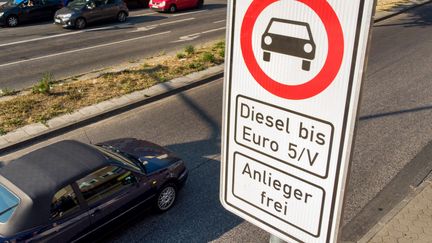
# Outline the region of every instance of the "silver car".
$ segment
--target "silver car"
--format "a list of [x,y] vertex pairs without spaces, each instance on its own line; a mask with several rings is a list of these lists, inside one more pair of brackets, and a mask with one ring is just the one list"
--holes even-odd
[[129,11],[125,3],[121,0],[74,0],[65,7],[57,11],[55,15],[54,20],[55,24],[61,25],[66,28],[70,27],[78,29],[83,29],[90,23],[104,20],[115,19],[120,22],[125,22],[129,14]]

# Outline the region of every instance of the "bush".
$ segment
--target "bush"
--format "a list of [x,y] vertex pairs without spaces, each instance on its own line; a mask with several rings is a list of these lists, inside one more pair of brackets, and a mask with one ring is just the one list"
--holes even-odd
[[33,93],[48,94],[50,94],[52,84],[54,80],[52,73],[45,73],[42,78],[43,79],[40,79],[38,83],[34,85],[32,89]]
[[193,47],[195,46],[189,45],[185,47],[184,51],[189,55],[190,55],[195,53],[195,48]]
[[189,66],[190,69],[202,70],[203,68],[203,64],[199,62],[192,62],[194,63],[190,63]]
[[213,54],[209,52],[204,52],[202,56],[202,60],[206,62],[209,62],[214,63],[216,59],[214,55],[215,54]]
[[214,48],[219,49],[225,49],[225,41],[219,41],[221,42],[217,42],[214,46]]
[[179,59],[182,59],[186,57],[186,55],[182,52],[178,52],[180,53],[177,53],[176,57]]
[[221,49],[218,54],[223,58],[225,57],[225,49]]

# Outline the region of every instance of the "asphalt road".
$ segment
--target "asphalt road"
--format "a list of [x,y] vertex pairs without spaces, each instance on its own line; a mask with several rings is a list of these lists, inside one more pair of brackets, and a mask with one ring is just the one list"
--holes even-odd
[[[361,225],[367,225],[380,217],[405,196],[403,188],[413,185],[413,178],[421,178],[432,169],[430,157],[419,156],[426,150],[430,152],[432,148],[428,145],[432,137],[432,127],[429,123],[432,119],[432,70],[429,65],[432,61],[432,46],[429,42],[432,38],[432,4],[429,4],[375,25],[373,32],[372,45],[364,88],[354,152],[344,218],[344,232],[355,232],[344,235],[343,240],[357,240],[358,233],[351,222],[362,220]],[[131,222],[104,237],[104,241],[117,242],[262,242],[268,241],[268,234],[224,210],[219,203],[220,135],[222,92],[222,79],[191,90],[170,97],[40,143],[15,153],[0,157],[0,160],[8,160],[36,148],[61,139],[75,139],[94,143],[110,139],[124,137],[135,137],[152,141],[166,146],[175,151],[185,159],[191,172],[189,180],[174,208],[165,214],[159,215],[144,213]],[[379,208],[369,207],[383,198],[387,199],[386,204]],[[388,193],[386,188],[396,181],[398,186],[393,193]],[[424,166],[412,166],[423,162]],[[405,172],[402,177],[397,174],[401,172]]]
[[148,9],[132,10],[126,23],[108,22],[90,26],[85,30],[81,31],[64,29],[49,22],[20,26],[16,28],[0,28],[0,88],[19,89],[31,86],[35,83],[47,72],[52,73],[56,79],[60,79],[124,63],[133,62],[139,59],[181,49],[187,45],[194,45],[216,39],[223,39],[225,34],[226,0],[208,0],[202,9],[182,11],[175,14],[158,13]]

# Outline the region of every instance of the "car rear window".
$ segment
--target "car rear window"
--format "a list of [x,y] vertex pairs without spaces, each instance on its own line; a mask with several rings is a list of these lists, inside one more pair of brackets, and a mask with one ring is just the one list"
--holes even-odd
[[283,22],[277,21],[273,21],[268,32],[272,34],[282,35],[282,36],[298,38],[299,39],[309,40],[310,38],[308,30],[306,26],[297,24]]
[[0,222],[2,223],[6,223],[12,215],[16,208],[19,204],[20,201],[18,197],[8,190],[7,188],[0,184]]

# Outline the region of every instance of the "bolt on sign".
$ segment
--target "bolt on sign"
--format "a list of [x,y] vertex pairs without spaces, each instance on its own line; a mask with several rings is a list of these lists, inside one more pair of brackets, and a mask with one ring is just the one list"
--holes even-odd
[[224,109],[221,181],[221,201],[226,209],[279,237],[290,242],[336,242],[341,218],[345,186],[347,177],[361,83],[366,56],[373,11],[375,4],[373,0],[231,0],[228,8],[227,57],[224,88]]

